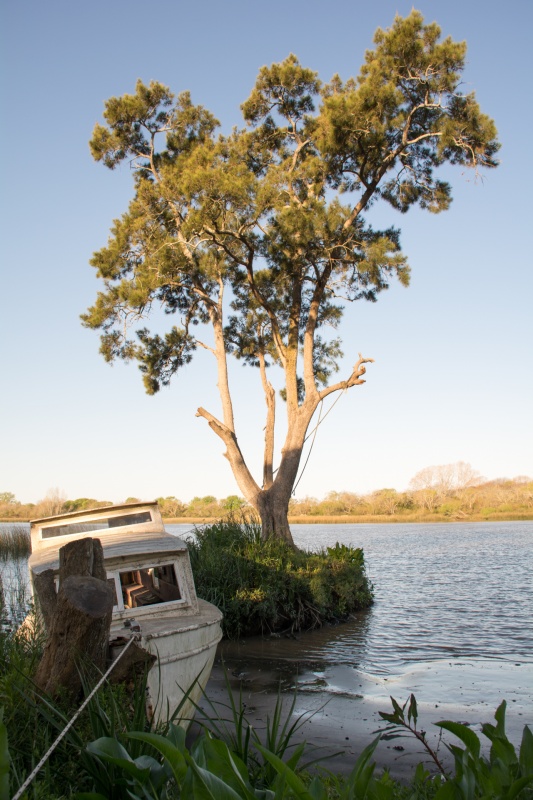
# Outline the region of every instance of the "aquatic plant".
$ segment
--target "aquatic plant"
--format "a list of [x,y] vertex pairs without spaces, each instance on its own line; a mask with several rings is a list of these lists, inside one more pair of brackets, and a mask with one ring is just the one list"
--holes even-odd
[[31,607],[31,596],[28,581],[27,564],[25,559],[14,559],[6,562],[0,562],[0,629],[10,629],[18,627],[23,621]]
[[13,559],[27,558],[31,552],[30,532],[25,526],[15,524],[0,530],[0,560],[5,561]]

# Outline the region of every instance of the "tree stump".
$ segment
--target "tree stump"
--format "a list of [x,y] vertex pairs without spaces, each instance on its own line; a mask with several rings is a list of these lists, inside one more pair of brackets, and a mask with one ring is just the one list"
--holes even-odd
[[106,666],[113,601],[113,591],[107,583],[101,542],[97,539],[87,538],[69,542],[59,550],[59,592],[55,593],[53,570],[45,572],[35,580],[35,587],[48,635],[42,658],[37,668],[34,679],[38,687],[54,697],[62,690],[72,695],[77,695],[81,688],[80,668],[88,668],[103,672]]

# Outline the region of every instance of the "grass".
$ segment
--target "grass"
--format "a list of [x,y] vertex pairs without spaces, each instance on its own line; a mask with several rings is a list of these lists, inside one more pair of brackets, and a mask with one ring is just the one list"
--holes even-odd
[[14,524],[7,528],[0,530],[0,560],[5,562],[12,559],[28,558],[31,552],[30,534],[28,529],[21,525]]
[[30,609],[31,602],[27,578],[27,570],[25,560],[18,559],[10,561],[0,562],[0,630],[6,629],[10,630],[19,626]]
[[[435,769],[431,773],[419,764],[407,787],[392,779],[387,773],[377,774],[373,757],[379,736],[360,753],[348,778],[316,770],[310,773],[305,762],[311,751],[305,743],[294,745],[292,738],[304,720],[294,717],[294,702],[284,706],[280,696],[261,736],[248,723],[242,698],[235,700],[229,689],[229,704],[220,715],[214,707],[204,722],[207,729],[188,743],[183,729],[171,721],[156,731],[151,730],[144,713],[144,683],[131,686],[103,686],[72,730],[54,752],[23,797],[35,800],[129,800],[133,797],[148,800],[182,800],[186,798],[242,798],[246,800],[420,800],[475,800],[489,797],[493,800],[531,800],[533,796],[533,735],[527,726],[518,751],[505,736],[505,702],[496,711],[494,724],[483,724],[482,733],[492,743],[489,757],[482,755],[478,734],[465,725],[449,721],[438,723],[440,729],[460,742],[448,745],[455,761],[454,770],[446,774],[437,756],[433,758]],[[14,794],[75,710],[67,702],[54,704],[36,694],[31,677],[42,652],[44,637],[37,623],[23,633],[0,628],[0,798]],[[393,699],[392,713],[381,713],[387,739],[406,734],[415,737],[431,756],[423,728],[418,727],[418,712],[414,696],[402,706]],[[350,558],[349,548],[336,548],[337,561]]]
[[492,510],[486,513],[482,512],[471,513],[466,516],[458,514],[447,515],[435,512],[429,513],[418,512],[414,513],[401,512],[393,515],[387,514],[376,514],[352,515],[348,513],[343,515],[299,515],[289,516],[289,524],[377,524],[400,523],[449,523],[453,522],[464,523],[491,521],[529,521],[533,519],[533,511],[510,511],[506,512]]
[[371,605],[373,601],[372,587],[366,575],[363,550],[337,545],[317,554],[293,549],[280,540],[261,540],[260,525],[244,521],[226,520],[198,530],[194,539],[189,541],[189,552],[198,595],[220,608],[224,615],[223,626],[224,635],[229,638],[286,631],[308,630],[330,622],[344,620],[352,613]]

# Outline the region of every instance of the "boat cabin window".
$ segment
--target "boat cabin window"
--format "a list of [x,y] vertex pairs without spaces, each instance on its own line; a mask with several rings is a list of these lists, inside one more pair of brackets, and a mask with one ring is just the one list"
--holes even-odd
[[144,511],[135,513],[127,513],[120,516],[114,516],[88,522],[75,522],[42,528],[41,533],[42,540],[59,536],[68,536],[76,534],[108,529],[151,522],[152,518],[149,511]]
[[173,601],[182,599],[173,563],[140,569],[120,572],[119,576],[124,608],[131,608]]

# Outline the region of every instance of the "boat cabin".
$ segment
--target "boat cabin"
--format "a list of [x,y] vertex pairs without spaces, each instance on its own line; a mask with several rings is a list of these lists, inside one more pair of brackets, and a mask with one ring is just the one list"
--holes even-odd
[[31,577],[48,569],[54,569],[58,581],[59,565],[59,549],[71,540],[88,537],[98,538],[102,544],[108,581],[114,593],[114,618],[141,617],[157,610],[158,615],[168,612],[174,615],[188,615],[198,613],[198,605],[186,542],[165,531],[157,502],[126,504],[59,515],[31,521],[31,537],[32,553],[29,563]]

